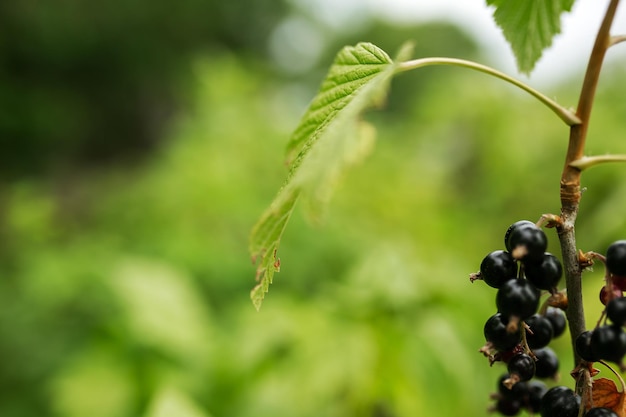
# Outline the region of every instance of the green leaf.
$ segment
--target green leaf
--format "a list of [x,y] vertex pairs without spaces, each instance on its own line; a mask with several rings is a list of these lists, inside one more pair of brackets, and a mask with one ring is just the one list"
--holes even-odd
[[[358,117],[365,109],[381,104],[388,90],[390,81],[396,70],[396,66],[386,53],[371,43],[360,43],[355,46],[344,47],[338,54],[319,90],[292,136],[287,147],[289,170],[285,183],[272,203],[253,228],[250,239],[250,252],[255,263],[259,260],[256,277],[258,283],[251,292],[251,298],[255,307],[259,309],[273,279],[273,274],[281,269],[277,252],[283,233],[297,201],[301,195],[312,218],[319,217],[347,167],[360,161],[371,150],[374,140],[374,129]],[[410,47],[406,46],[401,49],[398,60],[408,55]]]
[[561,14],[571,10],[574,0],[487,0],[487,4],[495,6],[494,19],[501,28],[506,39],[509,43],[516,58],[519,71],[528,74],[532,71],[537,61],[541,58],[543,51],[551,45],[553,37],[561,32]]

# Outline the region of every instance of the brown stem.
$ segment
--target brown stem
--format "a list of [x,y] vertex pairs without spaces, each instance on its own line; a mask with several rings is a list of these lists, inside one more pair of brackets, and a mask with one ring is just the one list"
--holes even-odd
[[[607,50],[611,44],[610,30],[619,0],[611,0],[597,35],[588,64],[580,95],[576,114],[582,122],[571,127],[568,148],[564,167],[561,178],[561,223],[557,228],[561,247],[566,279],[568,302],[567,315],[572,342],[572,347],[577,336],[586,330],[582,296],[581,271],[575,237],[575,225],[581,193],[580,180],[581,170],[569,164],[583,156],[585,143],[591,111],[602,64]],[[582,361],[573,348],[574,353],[575,367]]]

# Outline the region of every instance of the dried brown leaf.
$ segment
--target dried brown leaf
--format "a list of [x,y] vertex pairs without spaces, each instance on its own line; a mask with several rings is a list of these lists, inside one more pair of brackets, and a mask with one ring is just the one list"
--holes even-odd
[[599,378],[593,381],[592,394],[593,407],[605,407],[611,409],[621,417],[626,417],[625,400],[625,393],[619,391],[614,381],[606,378]]

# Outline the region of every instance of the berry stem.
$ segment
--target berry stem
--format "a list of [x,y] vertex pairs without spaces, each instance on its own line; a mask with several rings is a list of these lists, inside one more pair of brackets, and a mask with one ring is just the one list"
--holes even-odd
[[[581,269],[575,238],[575,226],[581,194],[580,179],[582,170],[570,164],[583,158],[584,149],[592,107],[603,61],[607,50],[615,40],[611,38],[610,31],[619,0],[611,0],[597,34],[596,39],[588,63],[580,95],[576,114],[582,123],[571,126],[568,147],[560,184],[561,212],[561,224],[556,226],[561,247],[567,289],[568,305],[566,312],[568,320],[574,356],[575,367],[583,361],[576,352],[575,345],[576,337],[586,330],[582,296]],[[577,387],[581,388],[579,384],[588,384],[589,375],[585,374],[582,381],[577,381]]]
[[606,367],[613,373],[620,384],[621,388],[621,392],[624,393],[626,390],[626,384],[623,379],[621,375],[617,372],[607,363],[603,360],[601,360],[598,362],[602,364]]

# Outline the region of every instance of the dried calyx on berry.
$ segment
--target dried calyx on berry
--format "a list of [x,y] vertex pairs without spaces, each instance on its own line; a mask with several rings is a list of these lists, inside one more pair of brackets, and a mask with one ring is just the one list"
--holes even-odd
[[509,227],[505,235],[505,244],[508,251],[517,259],[523,261],[535,262],[540,261],[547,248],[547,238],[542,229],[535,224],[527,220],[523,220],[515,223]]
[[515,331],[520,321],[524,320],[536,313],[539,304],[540,296],[540,291],[525,279],[514,278],[509,280],[501,286],[496,295],[496,305],[499,312],[509,319],[508,331]]
[[516,332],[508,332],[507,329],[509,323],[507,318],[500,313],[496,313],[488,319],[484,326],[484,336],[487,342],[487,344],[480,350],[487,355],[493,354],[492,350],[501,351],[509,351],[516,347],[521,342],[521,332],[519,328]]
[[535,360],[529,355],[524,353],[520,353],[513,356],[509,361],[507,367],[510,377],[502,383],[508,388],[511,388],[518,383],[528,381],[535,375]]

